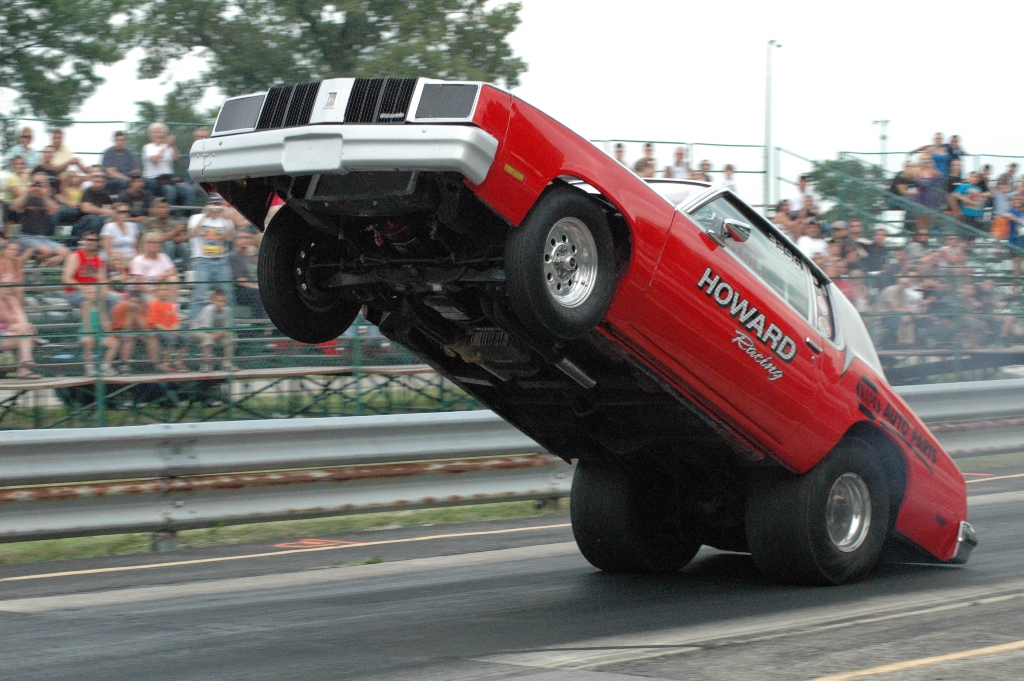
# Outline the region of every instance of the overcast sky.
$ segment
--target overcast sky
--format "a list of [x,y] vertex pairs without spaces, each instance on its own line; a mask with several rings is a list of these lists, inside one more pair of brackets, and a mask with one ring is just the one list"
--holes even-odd
[[[529,65],[515,93],[588,138],[644,139],[727,144],[763,144],[766,41],[774,39],[783,45],[773,53],[773,144],[813,159],[832,158],[839,150],[878,151],[880,130],[873,120],[889,119],[889,150],[905,150],[927,143],[934,132],[960,133],[963,146],[971,153],[1024,155],[1024,138],[1018,132],[1024,101],[1018,81],[1024,68],[1024,31],[1019,3],[999,0],[976,4],[957,2],[906,3],[872,0],[840,3],[808,2],[794,0],[702,2],[673,0],[522,0],[521,26],[509,39],[514,49]],[[133,119],[137,99],[161,99],[170,86],[166,82],[134,80],[134,65],[123,63],[103,70],[109,80],[76,116],[79,120]],[[760,152],[697,147],[694,156],[710,158],[716,168],[729,161],[746,170],[760,168]],[[68,136],[73,149],[100,150],[108,144],[109,132],[86,134],[81,125]],[[189,77],[199,64],[178,65],[176,77]],[[658,147],[659,162],[669,160],[670,149]]]

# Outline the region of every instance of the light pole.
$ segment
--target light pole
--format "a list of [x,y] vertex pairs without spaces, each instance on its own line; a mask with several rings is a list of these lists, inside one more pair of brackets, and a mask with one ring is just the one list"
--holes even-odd
[[880,126],[880,136],[881,160],[879,164],[883,170],[886,170],[887,163],[886,165],[887,158],[886,154],[887,148],[887,127],[890,121],[886,119],[887,120],[876,120],[872,123]]
[[771,161],[771,65],[772,49],[783,47],[775,40],[768,40],[766,50],[766,75],[765,126],[764,159],[764,177],[763,198],[764,210],[767,211],[770,203]]

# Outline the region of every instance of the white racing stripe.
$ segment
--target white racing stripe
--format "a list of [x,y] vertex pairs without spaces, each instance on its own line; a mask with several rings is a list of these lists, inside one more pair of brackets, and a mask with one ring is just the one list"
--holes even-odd
[[935,590],[901,595],[881,595],[841,606],[827,605],[666,630],[601,638],[559,646],[487,656],[478,661],[529,667],[570,670],[594,670],[614,664],[699,651],[705,647],[727,643],[743,643],[823,631],[934,613],[1024,597],[1024,579],[1004,582],[993,586]]
[[107,591],[5,600],[0,602],[0,612],[23,613],[36,613],[128,604],[177,598],[301,587],[365,578],[378,578],[432,571],[496,564],[521,560],[536,560],[575,555],[580,556],[574,541],[543,545],[375,564],[330,568],[278,574],[207,581],[175,585],[131,588]]

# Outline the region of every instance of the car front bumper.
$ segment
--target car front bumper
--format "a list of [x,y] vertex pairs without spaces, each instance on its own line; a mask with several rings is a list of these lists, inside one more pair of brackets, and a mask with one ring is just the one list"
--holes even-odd
[[197,182],[212,182],[284,175],[298,176],[322,173],[345,173],[351,171],[388,171],[395,170],[452,171],[460,173],[476,185],[483,182],[495,157],[498,141],[484,130],[468,125],[352,125],[323,124],[267,130],[208,138],[195,142],[190,152],[189,175]]
[[967,562],[971,552],[978,544],[977,534],[971,525],[965,521],[961,521],[958,536],[957,549],[954,556],[948,563],[961,565]]

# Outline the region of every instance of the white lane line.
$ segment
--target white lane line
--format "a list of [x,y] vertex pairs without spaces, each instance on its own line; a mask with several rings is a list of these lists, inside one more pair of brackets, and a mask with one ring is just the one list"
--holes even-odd
[[512,652],[479,658],[479,661],[538,668],[573,670],[596,670],[609,665],[657,657],[696,652],[710,645],[740,644],[775,638],[810,634],[833,629],[857,626],[887,620],[919,616],[1024,597],[1024,578],[992,586],[937,590],[899,595],[883,595],[840,606],[834,604],[800,609],[783,613],[762,615],[716,623],[710,623],[660,631],[601,638],[533,650]]
[[[1018,478],[1024,478],[1024,473],[1010,475],[986,477],[974,480],[970,480],[966,481],[966,484],[970,484],[987,482]],[[973,474],[977,476],[982,474]]]
[[570,527],[569,523],[496,530],[463,532],[364,542],[351,542],[302,548],[247,554],[240,554],[208,558],[183,560],[155,563],[76,570],[51,573],[38,573],[4,578],[0,578],[0,583],[56,578],[61,577],[88,575],[177,567],[263,558],[272,558],[291,555],[364,547],[432,541],[436,540],[528,532]]
[[70,610],[137,603],[184,597],[262,591],[341,582],[363,578],[378,578],[432,571],[497,564],[513,561],[549,559],[555,557],[580,556],[575,541],[543,545],[375,564],[321,569],[278,574],[216,580],[174,585],[129,588],[96,592],[16,599],[0,601],[0,612],[21,613],[38,613],[59,610]]
[[974,507],[1001,504],[1007,504],[1017,502],[1024,502],[1024,491],[1011,491],[1007,492],[1003,492],[980,495],[969,495],[967,499],[969,507]]

